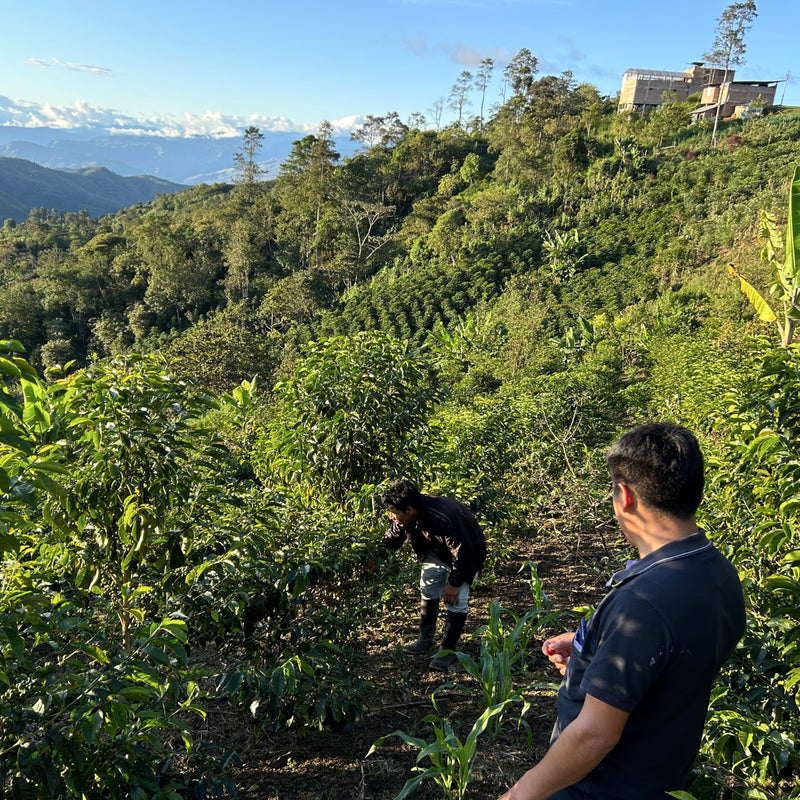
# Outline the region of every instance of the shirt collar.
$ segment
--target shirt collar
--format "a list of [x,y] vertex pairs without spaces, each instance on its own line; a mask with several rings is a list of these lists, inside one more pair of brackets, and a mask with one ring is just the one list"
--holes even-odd
[[615,588],[639,575],[664,562],[687,557],[706,550],[713,546],[701,528],[697,532],[687,537],[669,542],[641,559],[628,561],[624,569],[615,573],[607,583],[608,587]]

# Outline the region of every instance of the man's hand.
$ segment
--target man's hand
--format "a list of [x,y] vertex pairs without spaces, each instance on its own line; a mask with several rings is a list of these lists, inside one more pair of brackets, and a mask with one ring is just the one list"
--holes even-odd
[[444,588],[442,595],[442,598],[446,604],[457,605],[459,600],[461,587],[452,585],[447,583]]
[[548,639],[543,642],[542,649],[543,654],[554,664],[559,671],[561,675],[564,675],[571,652],[573,641],[575,634],[568,632]]
[[558,791],[579,781],[598,765],[617,744],[621,736],[629,715],[587,694],[582,708],[577,718],[565,728],[539,763],[523,775],[520,779],[500,800],[546,800]]

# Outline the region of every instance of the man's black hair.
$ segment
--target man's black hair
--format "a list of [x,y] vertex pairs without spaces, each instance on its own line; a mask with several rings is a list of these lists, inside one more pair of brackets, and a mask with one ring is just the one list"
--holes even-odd
[[395,508],[401,511],[405,511],[410,506],[416,509],[420,508],[422,499],[422,495],[414,483],[406,479],[402,479],[395,482],[382,494],[381,499],[385,506]]
[[696,437],[687,429],[672,423],[658,422],[638,425],[620,437],[608,451],[606,461],[613,484],[622,482],[631,487],[642,502],[652,510],[681,519],[691,518],[700,505],[704,486],[704,461]]

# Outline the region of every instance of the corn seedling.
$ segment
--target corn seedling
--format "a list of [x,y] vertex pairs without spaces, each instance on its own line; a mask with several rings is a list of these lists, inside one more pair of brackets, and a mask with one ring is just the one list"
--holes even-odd
[[[367,758],[381,746],[388,737],[396,736],[419,750],[414,769],[418,774],[408,780],[394,800],[404,800],[423,780],[432,780],[449,800],[463,800],[468,785],[473,781],[472,767],[477,751],[477,740],[495,716],[502,713],[508,701],[486,709],[477,720],[463,742],[457,737],[448,721],[433,714],[427,715],[422,721],[432,723],[435,739],[428,743],[423,739],[411,736],[399,730],[377,740],[368,751]],[[419,765],[426,760],[430,763],[427,769]]]
[[515,688],[514,675],[524,671],[531,641],[542,623],[542,619],[549,616],[540,609],[533,609],[519,619],[509,612],[504,612],[513,618],[513,626],[508,626],[502,619],[503,610],[497,602],[491,602],[488,623],[478,631],[481,635],[480,660],[476,661],[467,654],[459,653],[458,658],[465,671],[477,682],[486,708],[502,706],[501,711],[493,717],[489,725],[492,738],[496,737],[502,724],[505,707],[512,702],[522,702],[523,706],[518,724],[528,727],[523,718],[530,706],[522,694],[529,686]]

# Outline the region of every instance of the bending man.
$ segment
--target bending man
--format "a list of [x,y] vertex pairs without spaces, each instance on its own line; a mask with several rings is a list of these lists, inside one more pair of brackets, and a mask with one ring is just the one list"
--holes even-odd
[[[424,653],[433,646],[440,601],[444,600],[447,611],[446,631],[439,651],[455,650],[466,621],[470,588],[486,557],[486,539],[468,507],[452,499],[422,494],[410,480],[399,480],[382,495],[383,504],[388,508],[391,524],[382,542],[392,550],[398,550],[408,538],[418,558],[422,560],[420,584],[421,596],[421,615],[418,640],[405,648],[408,653]],[[446,670],[456,661],[456,655],[439,652],[431,662],[431,667]]]

